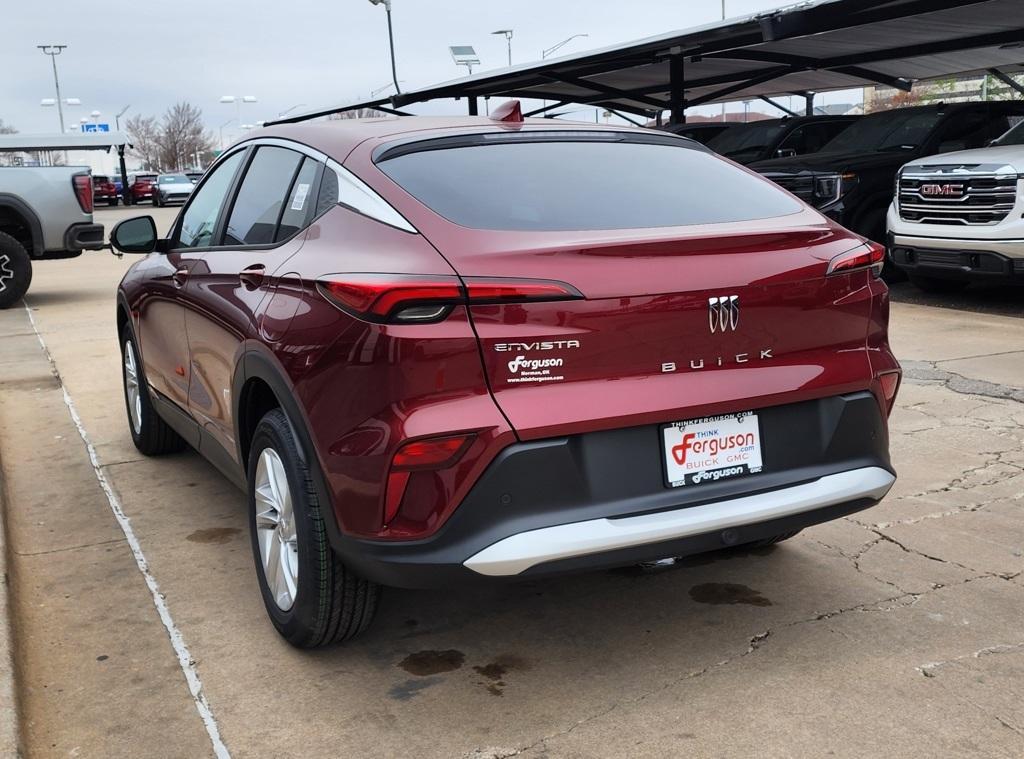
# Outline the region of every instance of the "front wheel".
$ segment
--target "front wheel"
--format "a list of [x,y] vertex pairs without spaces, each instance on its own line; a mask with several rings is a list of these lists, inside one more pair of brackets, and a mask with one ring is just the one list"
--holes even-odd
[[24,246],[15,238],[5,233],[0,232],[0,309],[8,308],[22,298],[28,289],[32,278],[32,264],[30,256]]
[[283,411],[276,408],[265,415],[255,430],[248,460],[248,483],[251,544],[261,593],[267,613],[278,632],[291,644],[300,648],[314,648],[339,642],[353,637],[368,627],[375,613],[381,587],[362,578],[345,565],[331,549],[324,520],[333,518],[328,505],[320,503],[306,458],[300,454],[299,444]]
[[159,207],[160,203],[157,195],[155,193],[152,197],[152,201],[151,201],[153,205]]
[[122,358],[124,394],[130,432],[135,446],[144,455],[151,456],[183,450],[186,445],[185,441],[158,415],[153,407],[148,387],[133,337],[126,332],[122,339]]

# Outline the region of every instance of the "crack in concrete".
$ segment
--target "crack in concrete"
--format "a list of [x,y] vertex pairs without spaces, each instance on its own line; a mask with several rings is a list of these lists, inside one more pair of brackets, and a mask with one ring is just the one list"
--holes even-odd
[[935,677],[935,671],[945,666],[969,659],[979,659],[985,656],[1008,653],[1012,653],[1024,651],[1024,641],[1013,644],[1000,644],[984,647],[973,652],[955,657],[950,659],[927,663],[915,668],[926,677]]
[[25,552],[14,550],[13,553],[20,557],[31,557],[62,553],[109,544],[122,543],[126,542],[123,537],[72,546],[33,552]]
[[904,372],[904,380],[920,384],[938,384],[953,392],[961,394],[1008,400],[1024,403],[1024,389],[978,379],[967,378],[963,375],[940,368],[937,361],[905,361],[901,362]]

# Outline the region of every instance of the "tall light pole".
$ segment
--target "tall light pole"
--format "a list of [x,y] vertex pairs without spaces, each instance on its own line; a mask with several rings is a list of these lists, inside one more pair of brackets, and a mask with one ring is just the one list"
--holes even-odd
[[372,5],[384,5],[386,11],[389,41],[390,56],[392,75],[396,93],[401,94],[399,83],[397,76],[392,22],[391,15],[391,0],[368,0]]
[[547,58],[547,57],[561,48],[576,38],[589,37],[589,34],[585,33],[578,34],[575,34],[565,39],[553,46],[541,52],[541,56],[542,60]]
[[255,96],[249,95],[244,96],[224,95],[219,100],[220,103],[225,104],[230,104],[234,103],[236,106],[236,119],[241,123],[241,103],[255,103],[259,102]]
[[120,132],[119,120],[127,111],[132,105],[127,105],[119,111],[115,116],[115,129]]
[[61,133],[65,133],[65,127],[61,95],[57,68],[55,60],[68,45],[37,45],[37,48],[50,57],[53,71],[56,93],[56,102],[58,109]]
[[223,131],[224,127],[235,121],[235,119],[229,119],[218,127],[220,139],[219,142],[221,151],[223,151],[225,146],[224,141]]
[[502,35],[505,37],[507,44],[508,62],[508,66],[512,67],[512,61],[511,40],[513,36],[513,29],[504,29],[492,32],[492,35]]

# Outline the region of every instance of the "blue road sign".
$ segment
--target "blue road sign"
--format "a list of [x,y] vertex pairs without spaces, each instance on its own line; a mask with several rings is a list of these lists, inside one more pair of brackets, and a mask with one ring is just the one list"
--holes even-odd
[[81,130],[86,133],[99,132],[110,132],[109,124],[105,123],[86,123],[81,125]]

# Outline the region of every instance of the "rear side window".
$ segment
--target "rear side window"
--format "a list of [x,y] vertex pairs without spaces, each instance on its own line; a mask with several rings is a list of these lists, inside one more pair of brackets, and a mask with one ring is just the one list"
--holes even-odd
[[377,166],[413,196],[440,215],[460,225],[480,229],[537,231],[625,229],[736,222],[798,213],[801,205],[775,186],[702,150],[680,145],[605,140],[543,141],[535,140],[399,152],[393,159],[384,154]]
[[273,243],[285,201],[300,163],[304,157],[297,152],[283,148],[265,146],[258,149],[247,170],[234,202],[224,235],[223,245],[253,245]]
[[275,242],[285,240],[294,235],[304,228],[314,206],[314,197],[317,191],[314,183],[319,165],[317,161],[307,157],[303,161],[302,165],[292,184],[275,238]]

